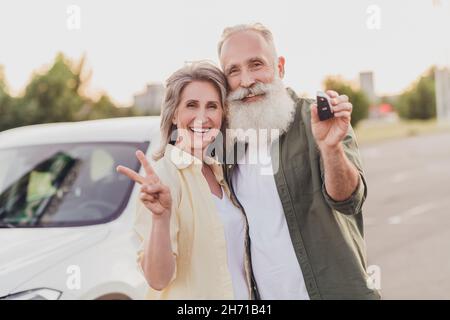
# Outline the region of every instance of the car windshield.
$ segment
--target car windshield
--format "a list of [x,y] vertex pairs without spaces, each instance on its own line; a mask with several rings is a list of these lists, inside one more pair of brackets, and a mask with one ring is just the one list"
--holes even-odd
[[136,149],[147,151],[148,143],[121,143],[74,143],[45,145],[0,149],[0,227],[41,227],[76,226],[103,223],[117,218],[126,206],[134,184],[130,179],[116,172],[115,167],[120,164],[135,170],[139,170],[139,163],[134,154]]

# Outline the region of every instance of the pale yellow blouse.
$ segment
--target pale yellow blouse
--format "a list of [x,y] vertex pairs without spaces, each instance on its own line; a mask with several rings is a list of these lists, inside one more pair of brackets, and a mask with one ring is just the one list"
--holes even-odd
[[[173,253],[176,258],[176,268],[173,278],[167,287],[161,291],[157,291],[149,287],[146,299],[234,299],[231,275],[228,269],[227,260],[227,251],[224,228],[210,191],[208,184],[201,171],[202,161],[174,146],[167,145],[164,156],[152,166],[162,182],[170,188],[173,201],[173,206],[170,224],[170,234]],[[143,274],[140,263],[144,253],[144,243],[150,235],[152,219],[150,211],[138,200],[135,230],[139,236],[141,243],[137,261],[140,269]],[[208,162],[211,166],[218,182],[230,198],[230,191],[223,177],[222,169],[219,163],[208,157]],[[250,298],[250,270],[248,257],[246,253],[244,258],[247,284]],[[246,232],[248,227],[245,222]],[[245,220],[244,214],[241,218]]]

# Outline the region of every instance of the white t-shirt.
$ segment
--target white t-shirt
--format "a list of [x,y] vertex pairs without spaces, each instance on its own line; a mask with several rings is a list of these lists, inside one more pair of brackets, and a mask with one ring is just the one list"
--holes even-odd
[[245,210],[248,219],[251,242],[251,254],[253,271],[261,299],[293,299],[310,300],[305,284],[302,272],[295,253],[290,236],[284,212],[278,193],[273,175],[271,158],[268,152],[264,155],[258,155],[258,161],[254,164],[249,164],[248,160],[243,164],[238,164],[232,177],[232,181],[237,198]]
[[224,191],[222,191],[222,199],[221,199],[214,195],[213,196],[219,215],[224,226],[225,236],[227,247],[228,268],[231,274],[235,299],[240,300],[249,300],[249,292],[246,280],[244,260],[245,254],[245,218],[240,210],[235,206],[232,203]]

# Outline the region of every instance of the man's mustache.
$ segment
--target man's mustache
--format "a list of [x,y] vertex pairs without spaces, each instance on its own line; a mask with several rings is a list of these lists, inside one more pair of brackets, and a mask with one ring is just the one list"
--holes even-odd
[[267,86],[264,83],[258,82],[251,87],[249,88],[239,88],[229,93],[227,100],[230,102],[234,102],[239,101],[243,99],[249,95],[259,95],[266,94],[268,90]]

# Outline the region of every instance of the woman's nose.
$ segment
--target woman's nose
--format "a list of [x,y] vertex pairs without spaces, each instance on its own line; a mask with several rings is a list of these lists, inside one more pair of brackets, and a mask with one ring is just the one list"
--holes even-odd
[[205,112],[199,112],[196,116],[194,121],[194,125],[199,126],[201,126],[208,122],[208,119]]

